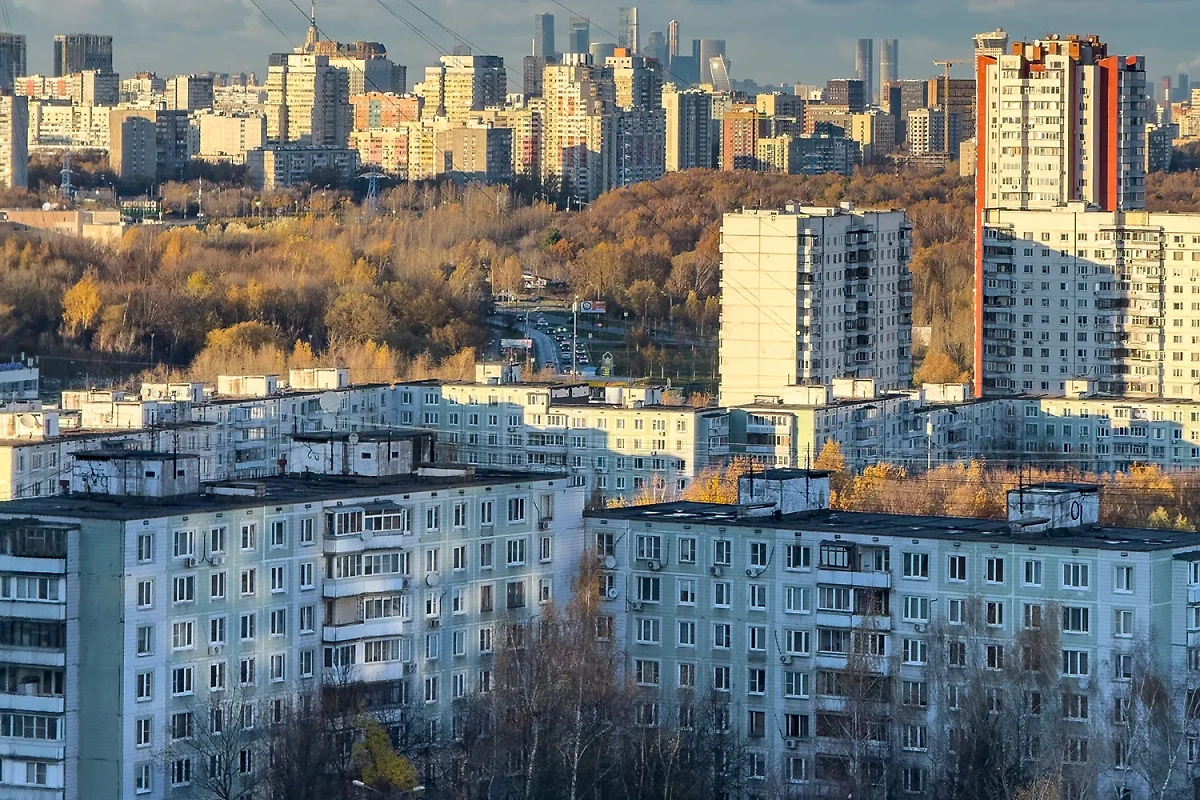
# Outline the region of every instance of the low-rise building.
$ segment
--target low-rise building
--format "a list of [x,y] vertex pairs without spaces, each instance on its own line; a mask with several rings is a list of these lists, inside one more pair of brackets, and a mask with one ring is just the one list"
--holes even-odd
[[314,172],[320,170],[331,170],[342,181],[350,181],[354,176],[359,166],[358,151],[347,147],[314,147],[299,145],[269,145],[246,152],[246,162],[251,182],[258,189],[267,190],[308,181]]

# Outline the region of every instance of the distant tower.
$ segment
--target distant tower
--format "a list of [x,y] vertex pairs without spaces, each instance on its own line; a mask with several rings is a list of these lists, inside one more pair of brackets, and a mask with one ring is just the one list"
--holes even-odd
[[679,21],[675,20],[671,20],[668,24],[667,31],[667,56],[668,62],[679,55],[680,31]]
[[1007,33],[1001,28],[991,32],[977,34],[974,38],[976,56],[985,56],[991,58],[997,58],[1007,53],[1009,38]]
[[316,44],[320,40],[320,36],[315,19],[315,8],[316,0],[311,0],[310,7],[310,26],[308,30],[304,47],[304,51],[309,53],[314,52]]
[[551,13],[534,14],[534,35],[532,56],[543,58],[551,58],[555,55],[554,28],[554,18]]
[[663,32],[653,31],[648,34],[647,43],[643,55],[648,58],[656,59],[662,65],[666,65],[668,61],[666,42]]
[[858,39],[856,44],[855,59],[855,77],[863,82],[865,101],[869,104],[874,102],[874,56],[873,39]]
[[726,55],[726,40],[706,39],[693,40],[693,55],[697,61],[699,72],[699,83],[704,84],[710,84],[714,83],[711,68],[711,62],[714,57]]
[[589,52],[590,44],[590,22],[587,18],[573,17],[570,22],[569,52],[579,54],[585,54]]
[[632,53],[639,53],[641,48],[637,6],[619,8],[618,37],[618,47],[628,48]]
[[880,60],[880,85],[881,89],[898,80],[899,80],[899,44],[897,39],[883,39],[881,43]]

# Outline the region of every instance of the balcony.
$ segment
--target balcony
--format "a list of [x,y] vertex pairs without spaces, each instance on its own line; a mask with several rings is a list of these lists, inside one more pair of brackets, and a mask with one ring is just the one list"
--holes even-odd
[[2,693],[0,697],[0,706],[6,711],[15,711],[48,714],[64,714],[64,698],[60,696],[46,696],[34,694],[18,693]]
[[65,649],[0,646],[0,661],[28,666],[53,667],[65,667]]
[[375,532],[371,531],[365,531],[359,534],[336,536],[325,535],[323,543],[323,551],[327,554],[342,554],[381,549],[400,550],[410,547],[414,539],[412,532],[388,531]]
[[65,621],[65,602],[30,601],[22,600],[0,600],[0,616],[5,617],[29,619],[48,621]]
[[891,573],[881,571],[862,571],[827,569],[818,568],[817,573],[817,583],[841,586],[878,588],[891,589]]
[[853,614],[824,611],[818,611],[815,615],[814,624],[821,627],[843,628],[868,631],[887,632],[892,629],[892,622],[890,616]]
[[340,643],[353,641],[366,638],[374,638],[399,635],[402,630],[411,627],[412,623],[397,616],[392,616],[359,621],[340,625],[325,625],[322,630],[322,635],[324,643]]
[[412,584],[412,579],[406,576],[394,575],[376,575],[328,580],[323,581],[323,598],[339,598],[350,597],[364,594],[386,592],[400,592],[408,590]]

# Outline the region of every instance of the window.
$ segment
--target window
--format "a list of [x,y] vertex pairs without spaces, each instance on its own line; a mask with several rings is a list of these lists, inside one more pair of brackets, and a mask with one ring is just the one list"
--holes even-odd
[[913,751],[924,751],[928,749],[928,740],[927,729],[924,725],[916,724],[909,724],[904,727],[902,734],[902,745],[903,749]]
[[903,643],[903,649],[904,663],[911,664],[923,665],[927,663],[927,645],[925,641],[920,639],[905,639]]
[[146,671],[137,673],[135,680],[135,698],[137,702],[145,702],[153,699],[153,672]]
[[480,563],[479,565],[481,569],[491,569],[493,566],[493,553],[494,551],[492,542],[482,542],[479,549],[480,555]]
[[432,532],[440,529],[440,506],[433,505],[426,508],[426,530]]
[[153,604],[153,581],[151,580],[137,582],[137,608],[142,609],[152,608]]
[[640,534],[635,537],[635,558],[639,560],[644,560],[661,561],[662,552],[661,547],[661,537],[656,535]]
[[191,758],[179,758],[171,761],[170,773],[172,786],[177,787],[189,785],[191,782]]
[[542,536],[539,540],[539,562],[546,563],[552,561],[553,541],[550,536]]
[[810,674],[806,672],[790,671],[785,671],[784,676],[784,692],[786,697],[793,698],[807,698],[810,694]]
[[244,551],[251,551],[256,549],[257,545],[257,525],[254,523],[248,523],[241,526],[241,549]]
[[509,498],[507,502],[507,521],[510,523],[524,522],[526,518],[526,502],[524,497],[517,497],[515,498]]
[[223,661],[210,664],[210,678],[209,683],[211,691],[220,691],[225,689],[226,685],[226,665]]
[[750,626],[748,629],[748,650],[761,652],[766,650],[767,644],[766,628],[759,626]]
[[681,537],[678,541],[678,559],[681,564],[696,564],[697,540],[693,537]]
[[637,577],[637,597],[639,601],[657,603],[661,601],[661,579],[657,577],[642,576]]
[[1063,675],[1073,677],[1084,677],[1089,675],[1089,655],[1088,651],[1070,650],[1063,649],[1062,654],[1062,671]]
[[964,624],[964,601],[960,599],[949,599],[947,609],[947,619],[949,624],[954,625],[959,625]]
[[767,586],[764,584],[748,584],[748,607],[752,610],[766,610],[767,606]]
[[636,642],[639,644],[651,644],[656,645],[661,644],[661,621],[656,618],[650,618],[640,617],[635,619],[636,631]]
[[750,542],[749,547],[749,561],[748,566],[751,568],[767,568],[769,556],[768,550],[768,546],[766,542]]
[[515,581],[506,583],[507,609],[526,608],[525,589],[525,585],[523,581]]
[[907,621],[920,622],[924,623],[929,621],[929,599],[925,597],[909,596],[904,596],[904,619]]
[[526,548],[527,544],[526,539],[509,539],[506,544],[507,554],[507,564],[511,566],[525,565],[526,561]]
[[148,747],[153,745],[152,734],[153,718],[139,718],[135,720],[135,747]]
[[1086,607],[1078,607],[1064,606],[1062,610],[1062,631],[1065,633],[1075,633],[1086,634],[1090,632],[1090,609]]
[[209,645],[223,645],[226,641],[226,618],[222,616],[220,617],[214,617],[209,620],[210,629],[209,632]]
[[713,689],[716,691],[727,692],[731,691],[731,671],[729,666],[713,666]]
[[194,624],[190,621],[172,623],[172,646],[174,650],[188,649],[194,647]]
[[1114,679],[1118,681],[1130,681],[1133,677],[1133,658],[1132,654],[1113,653],[1112,659],[1114,670]]
[[694,647],[696,644],[696,627],[694,621],[679,621],[677,624],[677,644],[680,646]]
[[256,635],[256,622],[257,616],[255,612],[241,615],[240,620],[240,637],[242,641],[249,641],[255,639]]
[[811,568],[811,548],[807,546],[797,545],[788,545],[786,549],[786,557],[785,568],[789,570],[806,570]]
[[731,626],[726,623],[713,623],[713,645],[714,649],[729,649],[731,646]]
[[153,765],[149,763],[140,763],[135,765],[135,790],[137,794],[143,794],[151,792],[153,789],[152,777],[153,773]]
[[635,679],[637,684],[645,686],[658,686],[660,682],[660,662],[652,660],[647,660],[637,659],[635,662]]
[[1085,563],[1069,562],[1063,564],[1063,588],[1084,589],[1089,588],[1089,565]]
[[278,593],[286,591],[286,587],[285,566],[274,566],[270,568],[270,589],[271,593]]
[[1064,763],[1087,763],[1088,759],[1088,740],[1081,738],[1066,738],[1064,745]]
[[986,615],[987,625],[994,627],[1003,627],[1004,623],[1004,603],[1001,601],[988,601],[986,604]]
[[310,649],[306,649],[299,652],[299,665],[300,677],[305,678],[311,678],[314,674],[314,651]]
[[1041,628],[1042,620],[1042,605],[1036,604],[1023,604],[1023,627],[1028,630],[1036,630]]
[[303,563],[299,565],[299,585],[301,590],[309,590],[315,588],[314,573],[314,563]]
[[179,712],[172,715],[170,726],[170,731],[172,740],[181,740],[190,739],[193,735],[193,715],[189,712]]
[[1120,638],[1129,638],[1133,636],[1134,618],[1134,611],[1131,609],[1114,609],[1114,615],[1113,636]]
[[242,596],[253,596],[256,592],[256,569],[251,568],[241,570],[241,592]]
[[999,557],[989,557],[986,561],[986,579],[987,583],[1000,584],[1004,583],[1004,567],[1005,563],[1003,558]]
[[277,637],[286,635],[287,631],[287,608],[271,609],[269,616],[269,627],[270,635]]
[[692,578],[680,578],[677,583],[678,591],[678,601],[679,605],[695,605],[696,601],[696,580]]
[[1025,586],[1041,586],[1043,582],[1042,577],[1042,569],[1043,563],[1039,560],[1025,560],[1023,563],[1023,582]]
[[1062,696],[1062,707],[1064,719],[1076,721],[1088,720],[1089,715],[1089,699],[1087,695],[1071,693],[1064,693]]
[[1114,589],[1115,592],[1124,593],[1130,593],[1134,591],[1134,581],[1133,583],[1134,569],[1132,566],[1115,566]]
[[802,613],[806,614],[811,612],[811,599],[810,590],[804,587],[786,586],[784,589],[784,604],[785,612],[790,613]]
[[192,558],[195,554],[195,535],[193,531],[176,531],[174,534],[174,547],[173,554],[175,558]]
[[138,563],[148,563],[154,560],[154,534],[139,534],[137,538],[137,559]]
[[811,650],[811,635],[809,631],[805,630],[797,630],[787,629],[784,636],[785,653],[788,655],[797,655],[806,656],[810,654]]
[[928,684],[918,681],[902,681],[902,703],[907,706],[924,707],[928,707]]
[[210,599],[215,600],[225,599],[226,593],[227,574],[223,571],[221,572],[215,572],[210,575]]
[[997,644],[990,644],[986,646],[986,665],[988,669],[997,670],[1004,670],[1004,649],[1003,645]]
[[820,586],[818,590],[818,611],[827,611],[850,612],[852,608],[852,590],[847,587],[838,587]]
[[903,553],[903,576],[907,578],[929,579],[929,556],[925,553]]
[[713,605],[716,607],[722,607],[727,608],[731,606],[730,587],[730,583],[723,581],[713,581]]
[[172,695],[177,696],[189,695],[193,694],[193,667],[177,667],[172,670]]
[[966,659],[967,647],[965,642],[961,641],[950,641],[948,644],[948,663],[950,667],[966,668]]
[[966,556],[960,555],[949,556],[948,563],[948,581],[962,582],[967,580],[967,561]]
[[714,540],[713,544],[714,552],[714,565],[723,566],[729,566],[732,562],[732,543],[728,540]]
[[790,783],[803,783],[809,780],[808,760],[804,757],[796,756],[788,756],[785,760],[785,778]]
[[281,548],[286,546],[286,522],[282,520],[277,520],[270,523],[270,546],[273,548]]
[[[239,683],[243,686],[251,686],[255,684],[256,680],[256,664],[255,660],[252,656],[251,658],[244,658],[239,661]],[[354,649],[352,645],[349,650],[353,653]]]
[[313,518],[307,518],[299,520],[299,540],[301,545],[305,546],[314,544],[314,531],[315,527]]

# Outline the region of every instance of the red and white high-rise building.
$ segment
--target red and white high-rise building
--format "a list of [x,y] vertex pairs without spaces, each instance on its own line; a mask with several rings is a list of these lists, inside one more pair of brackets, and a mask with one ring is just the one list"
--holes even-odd
[[[987,249],[987,227],[1001,224],[1016,212],[1048,212],[1068,205],[1106,212],[1136,211],[1145,205],[1146,125],[1151,115],[1143,57],[1110,55],[1107,45],[1094,35],[1049,36],[1030,42],[1015,42],[1003,53],[980,47],[976,55],[977,115],[976,215],[977,219],[975,393],[1021,390],[1025,383],[1007,374],[1024,370],[1014,336],[1025,324],[1019,306],[1067,308],[1052,289],[1071,288],[1071,312],[1081,309],[1075,296],[1082,281],[1062,278],[1061,247],[1047,248],[1040,239],[1044,235],[1059,246],[1063,236],[1040,225],[1025,225],[1015,232],[1040,230],[1038,243],[1012,243],[1019,252],[1054,253],[1055,263],[1023,265]],[[1021,281],[1020,276],[1029,266],[1039,277],[1050,268],[1057,280]],[[1025,282],[1037,296],[1022,297]],[[1050,315],[1056,326],[1060,315]],[[1067,246],[1073,257],[1077,248]]]

